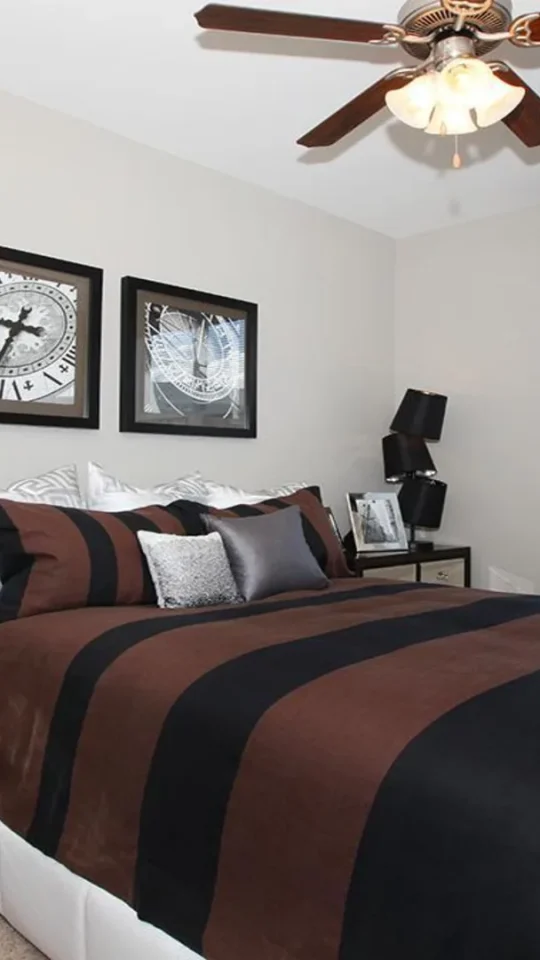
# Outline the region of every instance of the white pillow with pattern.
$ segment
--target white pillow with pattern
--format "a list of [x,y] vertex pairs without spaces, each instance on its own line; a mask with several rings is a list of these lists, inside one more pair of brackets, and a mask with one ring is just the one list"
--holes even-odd
[[206,485],[198,472],[144,489],[124,482],[113,475],[105,472],[101,466],[89,461],[87,483],[87,503],[88,509],[110,512],[135,509],[156,504],[166,505],[178,499],[186,499],[204,503],[208,502]]
[[63,507],[82,508],[84,503],[78,480],[77,467],[73,464],[52,470],[36,477],[22,480],[12,484],[4,490],[0,490],[0,498],[21,502],[40,503]]

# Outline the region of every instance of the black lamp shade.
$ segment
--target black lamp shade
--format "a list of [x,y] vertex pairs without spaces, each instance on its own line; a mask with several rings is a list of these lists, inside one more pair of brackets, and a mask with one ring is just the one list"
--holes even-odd
[[439,440],[441,436],[447,401],[446,396],[408,388],[391,424],[390,429],[397,432],[421,437],[427,440]]
[[420,437],[407,435],[399,433],[394,433],[384,437],[382,441],[385,479],[389,483],[401,482],[407,475],[416,474],[429,477],[435,475],[437,471],[424,440]]
[[440,481],[418,477],[406,479],[398,496],[399,504],[404,522],[413,527],[419,526],[434,529],[439,529],[441,523],[447,488],[446,484]]

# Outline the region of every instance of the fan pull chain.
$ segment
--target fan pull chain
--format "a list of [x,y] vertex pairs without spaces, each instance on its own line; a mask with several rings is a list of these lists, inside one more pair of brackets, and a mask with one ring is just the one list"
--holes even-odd
[[456,134],[454,138],[455,145],[455,149],[454,154],[452,160],[452,165],[455,170],[461,169],[462,165],[462,160],[460,154],[459,155],[458,137]]

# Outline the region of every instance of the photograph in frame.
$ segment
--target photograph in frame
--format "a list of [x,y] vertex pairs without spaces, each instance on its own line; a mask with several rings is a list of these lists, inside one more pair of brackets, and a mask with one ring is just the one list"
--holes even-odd
[[347,494],[347,502],[352,532],[357,553],[372,552],[404,551],[408,549],[407,537],[401,514],[397,495],[393,493],[364,492]]

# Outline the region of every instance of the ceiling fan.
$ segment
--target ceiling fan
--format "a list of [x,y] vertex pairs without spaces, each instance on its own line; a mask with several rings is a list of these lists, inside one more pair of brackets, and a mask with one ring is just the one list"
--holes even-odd
[[[387,105],[393,114],[407,124],[431,134],[458,136],[501,121],[528,147],[540,146],[540,97],[504,62],[479,59],[507,40],[519,47],[540,47],[540,12],[520,16],[512,21],[510,0],[409,0],[399,12],[397,24],[390,24],[240,7],[211,3],[195,14],[199,26],[206,29],[400,47],[421,62],[417,67],[409,66],[393,70],[297,141],[305,147],[325,147],[336,143]],[[456,152],[453,166],[462,165]]]

